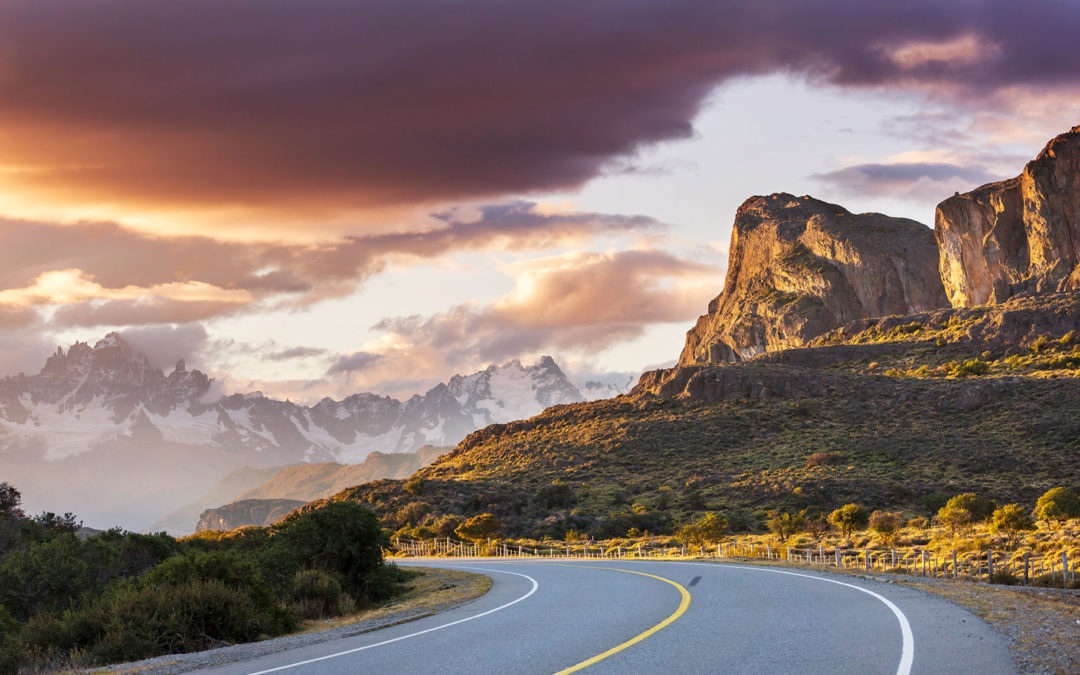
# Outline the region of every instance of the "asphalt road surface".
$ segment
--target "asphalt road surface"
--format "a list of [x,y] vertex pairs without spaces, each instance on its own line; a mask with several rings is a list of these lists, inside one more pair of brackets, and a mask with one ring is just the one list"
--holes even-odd
[[945,600],[902,586],[821,573],[739,565],[658,561],[456,560],[437,559],[400,563],[471,570],[490,576],[495,583],[487,594],[455,609],[402,625],[236,663],[209,672],[224,673],[354,674],[435,673],[819,673],[976,673],[983,675],[1017,672],[1004,641],[975,616]]

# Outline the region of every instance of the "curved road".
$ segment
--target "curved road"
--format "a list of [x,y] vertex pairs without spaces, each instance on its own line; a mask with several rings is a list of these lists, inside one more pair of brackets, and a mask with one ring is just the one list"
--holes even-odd
[[973,615],[942,599],[902,586],[836,575],[740,565],[660,561],[456,560],[437,559],[399,563],[472,570],[491,576],[495,584],[486,595],[455,609],[402,625],[236,663],[210,671],[221,673],[380,673],[718,673],[978,673],[982,675],[1017,672],[1004,641]]

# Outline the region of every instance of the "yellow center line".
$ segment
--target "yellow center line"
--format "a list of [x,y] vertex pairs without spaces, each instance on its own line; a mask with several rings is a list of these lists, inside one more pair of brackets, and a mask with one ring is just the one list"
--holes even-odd
[[603,660],[647,638],[675,621],[687,611],[692,597],[685,587],[669,579],[655,575],[637,571],[616,568],[575,565],[559,565],[571,567],[583,567],[589,569],[598,569],[623,572],[648,577],[662,581],[671,585],[678,589],[681,595],[681,601],[676,611],[659,623],[627,641],[588,659],[563,670],[559,671],[554,675],[563,675],[579,671]]

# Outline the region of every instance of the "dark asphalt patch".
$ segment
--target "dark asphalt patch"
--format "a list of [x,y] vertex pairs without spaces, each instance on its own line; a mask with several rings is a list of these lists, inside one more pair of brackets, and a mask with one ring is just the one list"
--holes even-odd
[[688,586],[692,587],[698,584],[699,582],[702,578],[701,576],[696,576],[689,582]]

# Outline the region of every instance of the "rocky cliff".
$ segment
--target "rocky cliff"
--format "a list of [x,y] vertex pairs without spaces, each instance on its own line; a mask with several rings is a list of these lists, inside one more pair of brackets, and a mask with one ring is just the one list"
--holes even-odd
[[987,185],[945,200],[936,208],[935,231],[940,250],[940,273],[951,304],[958,307],[1000,302],[1020,293],[1060,291],[1080,288],[1080,130],[1078,126],[1050,141],[1040,154],[1016,178]]
[[710,303],[708,311],[689,332],[678,364],[682,366],[742,361],[765,352],[801,346],[829,330],[859,318],[924,311],[949,304],[938,275],[938,255],[932,231],[915,221],[878,214],[853,214],[839,206],[808,197],[780,193],[749,198],[737,211],[731,238],[727,277],[722,293]]
[[232,503],[215,509],[209,509],[203,512],[196,527],[196,533],[211,530],[228,530],[246,526],[264,526],[271,525],[306,502],[286,499],[251,499]]

